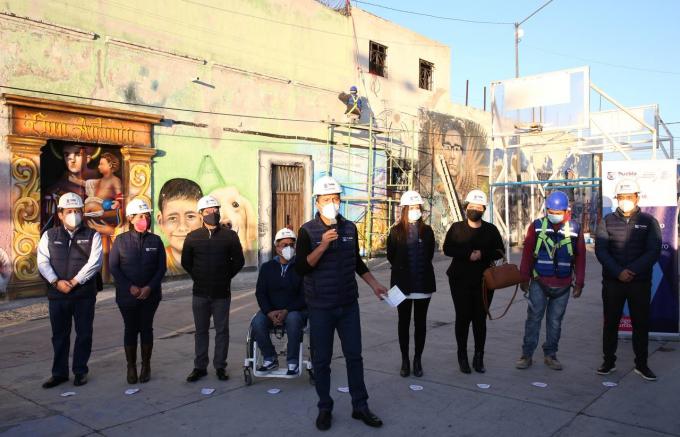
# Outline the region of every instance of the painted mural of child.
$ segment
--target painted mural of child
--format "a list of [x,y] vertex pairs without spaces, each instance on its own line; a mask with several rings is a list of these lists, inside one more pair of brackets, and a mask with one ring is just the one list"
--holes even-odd
[[182,178],[174,178],[165,182],[161,188],[158,198],[158,211],[156,220],[167,240],[166,250],[167,270],[167,275],[175,275],[184,273],[181,264],[181,255],[184,241],[188,233],[202,226],[202,220],[197,211],[197,202],[203,195],[201,188],[196,182]]
[[98,170],[102,177],[98,179],[81,180],[74,175],[69,176],[69,180],[84,187],[86,192],[85,207],[85,213],[120,209],[122,198],[122,180],[114,174],[120,169],[120,159],[111,153],[107,152],[101,154],[98,166]]

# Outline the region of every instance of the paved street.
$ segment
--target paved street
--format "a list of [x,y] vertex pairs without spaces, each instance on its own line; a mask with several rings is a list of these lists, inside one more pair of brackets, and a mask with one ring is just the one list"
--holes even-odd
[[[449,260],[437,257],[438,290],[430,306],[426,347],[423,359],[424,378],[399,377],[400,356],[396,332],[396,311],[375,300],[365,285],[360,288],[365,370],[371,408],[385,421],[384,427],[376,431],[351,418],[350,396],[334,389],[347,384],[342,354],[337,341],[332,370],[335,405],[333,426],[328,435],[444,436],[453,435],[498,436],[567,436],[606,435],[645,436],[680,435],[680,417],[677,404],[680,399],[680,354],[677,343],[650,342],[650,366],[659,376],[658,382],[646,382],[632,372],[633,360],[631,342],[621,341],[617,373],[608,377],[597,376],[594,369],[601,363],[601,303],[599,287],[599,265],[590,253],[586,287],[582,298],[570,301],[563,327],[559,356],[566,369],[558,373],[544,366],[540,350],[534,355],[534,366],[527,370],[515,370],[514,363],[519,356],[526,304],[521,296],[504,319],[490,322],[486,356],[487,374],[460,374],[456,361],[453,328],[454,313],[445,272]],[[177,281],[166,284],[166,295],[157,314],[151,383],[137,385],[142,391],[127,397],[126,390],[121,317],[109,293],[103,293],[97,308],[93,351],[88,385],[74,388],[71,382],[48,391],[39,386],[49,375],[52,356],[49,321],[44,317],[0,328],[0,431],[5,435],[41,436],[45,435],[72,436],[95,434],[115,436],[146,435],[309,435],[317,432],[314,426],[316,395],[306,376],[292,380],[256,379],[252,387],[244,384],[242,369],[248,320],[257,309],[253,287],[255,274],[250,271],[236,281],[231,310],[230,381],[219,382],[211,368],[208,377],[195,384],[184,382],[193,360],[193,327],[189,281]],[[377,260],[376,276],[386,284],[389,272],[383,261]],[[493,307],[497,314],[511,294],[498,291]],[[200,393],[203,387],[217,389],[210,397]],[[411,391],[409,384],[423,385],[423,391]],[[619,385],[608,389],[601,382],[613,381]],[[280,394],[267,394],[269,388],[281,388]],[[64,391],[76,391],[73,397],[60,397]],[[547,382],[546,388],[534,387],[533,382]],[[491,385],[488,389],[477,388],[480,383]]]

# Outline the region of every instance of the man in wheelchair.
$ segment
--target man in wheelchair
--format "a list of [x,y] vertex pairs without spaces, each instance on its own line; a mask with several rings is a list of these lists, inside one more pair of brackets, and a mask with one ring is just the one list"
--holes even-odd
[[287,346],[287,375],[294,375],[298,374],[300,345],[307,318],[302,279],[294,269],[296,234],[288,228],[283,228],[276,233],[275,240],[275,257],[261,266],[256,286],[256,296],[260,309],[251,322],[251,331],[263,355],[263,365],[256,369],[261,372],[267,372],[277,369],[279,365],[276,352],[270,337],[270,330],[275,327],[283,327],[288,337]]

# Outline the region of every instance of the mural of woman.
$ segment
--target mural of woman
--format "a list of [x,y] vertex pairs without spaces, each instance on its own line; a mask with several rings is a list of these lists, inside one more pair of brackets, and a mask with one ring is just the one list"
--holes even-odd
[[[440,151],[444,156],[460,202],[464,199],[468,192],[478,186],[478,176],[486,173],[486,168],[484,160],[486,145],[486,131],[480,126],[472,121],[446,117],[440,128],[441,147]],[[437,186],[438,190],[443,190],[443,187]]]

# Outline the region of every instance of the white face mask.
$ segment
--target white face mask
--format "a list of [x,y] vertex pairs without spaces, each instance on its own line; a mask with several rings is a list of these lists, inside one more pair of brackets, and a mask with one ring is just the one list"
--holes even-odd
[[561,223],[564,219],[564,215],[562,214],[552,214],[548,213],[547,216],[549,221],[553,224],[557,224]]
[[335,220],[337,215],[339,211],[339,205],[336,204],[332,202],[323,206],[320,212],[320,214],[333,223],[335,223]]
[[421,218],[422,214],[422,212],[418,209],[408,210],[408,220],[411,224],[417,221]]
[[618,205],[621,210],[626,213],[631,212],[635,207],[635,203],[632,201],[627,199],[625,200],[618,201]]
[[287,246],[283,248],[281,252],[281,256],[287,261],[289,261],[294,257],[295,253],[295,249],[292,247]]
[[78,213],[70,213],[64,218],[64,222],[68,227],[72,228],[75,228],[81,224],[81,215]]

